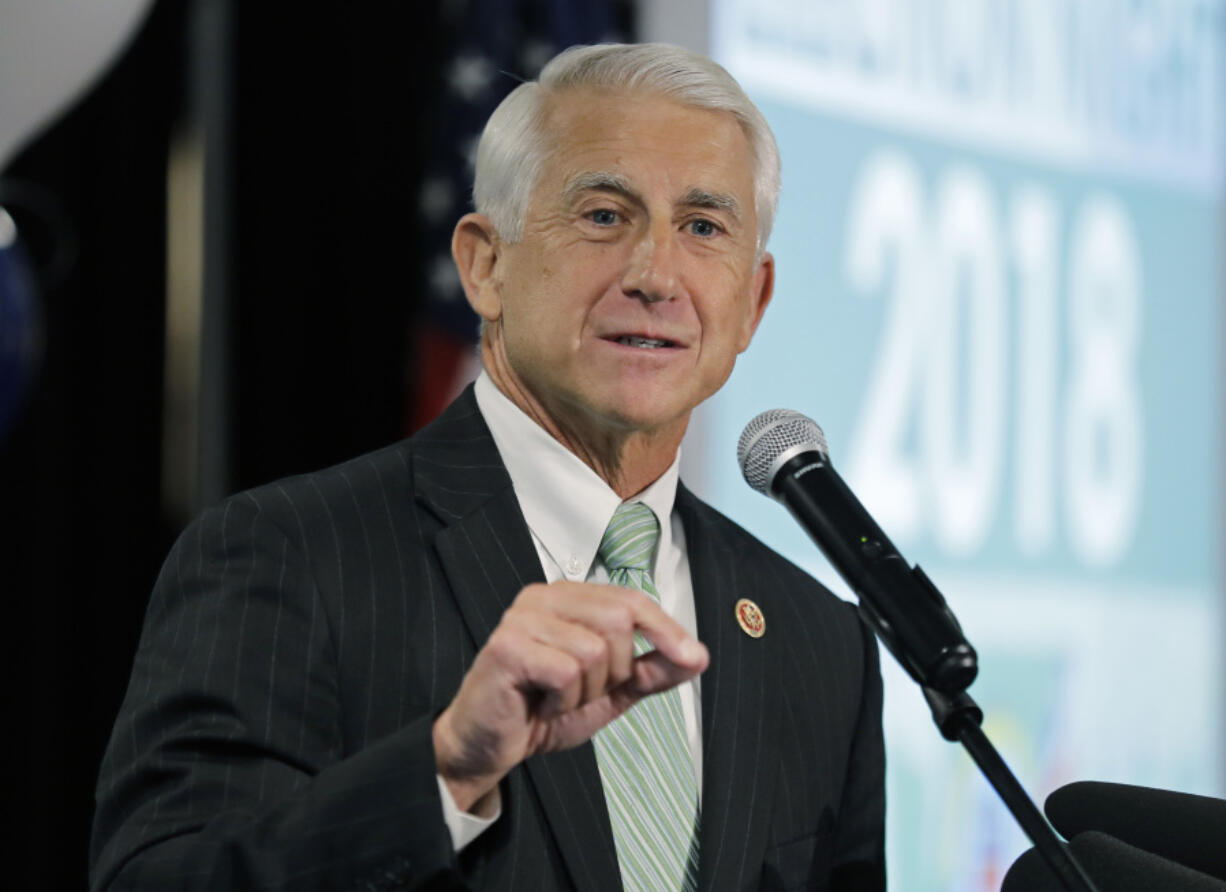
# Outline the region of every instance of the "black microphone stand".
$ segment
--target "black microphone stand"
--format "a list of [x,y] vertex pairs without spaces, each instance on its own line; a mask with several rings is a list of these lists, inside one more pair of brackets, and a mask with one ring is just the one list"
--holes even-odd
[[[910,568],[883,534],[880,540],[867,543],[866,548],[898,559],[885,588],[877,585],[883,574],[872,577],[854,575],[857,565],[840,543],[819,545],[860,596],[859,614],[922,689],[937,727],[948,741],[961,742],[1019,825],[1068,892],[1098,892],[1097,888],[1040,812],[981,728],[984,713],[966,691],[978,674],[977,655],[941,593],[918,565]],[[789,505],[795,513],[806,509],[801,497]],[[896,595],[921,594],[904,605]]]
[[[982,730],[982,711],[966,691],[978,674],[978,658],[942,594],[919,566],[909,566],[886,536],[881,532],[844,482],[832,471],[814,473],[809,455],[799,455],[782,469],[799,469],[798,474],[780,473],[775,477],[775,490],[786,494],[785,504],[812,535],[816,529],[815,541],[860,598],[860,615],[922,689],[938,728],[947,741],[960,741],[1067,892],[1098,892],[1094,884],[1060,840]],[[807,479],[801,484],[798,477],[808,469]],[[847,536],[846,531],[864,531]]]
[[954,742],[960,741],[1002,800],[1021,828],[1068,892],[1097,892],[1095,885],[1059,838],[1033,802],[981,728],[983,713],[973,699],[964,691],[955,695],[946,694],[929,687],[921,687],[936,725],[945,739]]
[[738,459],[749,486],[783,502],[859,598],[859,614],[923,690],[938,728],[947,740],[960,741],[1021,827],[1068,892],[1099,892],[1091,880],[1060,840],[981,729],[982,712],[966,691],[978,673],[977,656],[940,591],[918,566],[910,567],[830,464],[822,431],[812,420],[789,410],[775,410],[758,415],[745,429],[738,447]]

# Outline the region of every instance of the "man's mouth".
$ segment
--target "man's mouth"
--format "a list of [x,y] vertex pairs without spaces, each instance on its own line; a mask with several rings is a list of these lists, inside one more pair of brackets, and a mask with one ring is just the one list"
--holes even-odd
[[615,338],[616,342],[623,345],[633,347],[649,349],[655,349],[665,347],[676,347],[675,343],[669,340],[627,335]]

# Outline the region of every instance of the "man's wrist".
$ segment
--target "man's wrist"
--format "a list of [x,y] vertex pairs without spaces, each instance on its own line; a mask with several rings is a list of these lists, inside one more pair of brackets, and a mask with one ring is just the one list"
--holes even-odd
[[436,763],[436,772],[441,782],[445,784],[453,802],[459,811],[483,818],[491,817],[498,809],[497,785],[501,779],[501,774],[485,774],[457,769],[457,765],[463,763],[463,749],[452,730],[449,719],[449,711],[445,710],[435,721],[432,730],[432,737]]

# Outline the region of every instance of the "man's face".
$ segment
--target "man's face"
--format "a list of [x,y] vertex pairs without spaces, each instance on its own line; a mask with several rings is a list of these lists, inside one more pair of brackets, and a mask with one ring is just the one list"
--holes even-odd
[[664,98],[575,89],[554,98],[549,109],[550,148],[529,204],[522,240],[501,246],[494,268],[496,311],[482,314],[499,319],[509,368],[554,420],[566,426],[632,431],[683,430],[691,410],[725,383],[738,353],[746,349],[771,294],[774,261],[756,258],[756,221],[750,145],[731,114],[687,107]]

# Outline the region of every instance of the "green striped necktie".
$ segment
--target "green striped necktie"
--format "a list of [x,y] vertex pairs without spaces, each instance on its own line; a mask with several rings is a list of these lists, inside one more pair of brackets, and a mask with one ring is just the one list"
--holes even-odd
[[[678,690],[674,688],[641,701],[596,734],[593,740],[607,801],[624,888],[638,892],[690,891],[697,888],[699,811],[698,790]],[[649,572],[659,533],[659,525],[653,512],[644,503],[621,503],[607,527],[597,552],[613,584],[641,590],[658,602],[660,597]],[[635,654],[640,655],[651,649],[644,637],[635,634]]]

